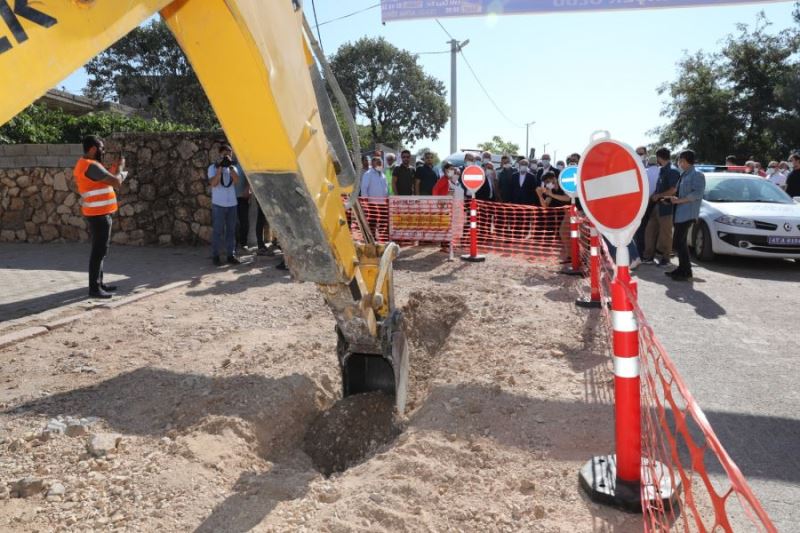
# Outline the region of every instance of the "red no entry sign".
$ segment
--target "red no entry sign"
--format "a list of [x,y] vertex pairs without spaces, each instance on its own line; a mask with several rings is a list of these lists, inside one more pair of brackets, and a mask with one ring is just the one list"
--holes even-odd
[[648,183],[643,165],[631,147],[610,139],[602,139],[594,142],[588,147],[581,159],[578,171],[579,179],[578,192],[584,211],[597,228],[616,246],[626,246],[633,236],[646,209],[649,196]]
[[470,193],[474,193],[483,186],[485,179],[485,174],[483,169],[479,166],[466,166],[462,175],[462,182],[469,191]]

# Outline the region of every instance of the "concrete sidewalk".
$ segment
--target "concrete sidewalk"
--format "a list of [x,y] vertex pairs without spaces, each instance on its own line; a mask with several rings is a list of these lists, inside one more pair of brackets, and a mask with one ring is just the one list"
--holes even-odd
[[[64,243],[30,244],[2,243],[0,248],[0,323],[6,326],[8,322],[46,311],[67,306],[88,307],[94,302],[88,299],[88,266],[90,247],[89,243]],[[180,248],[112,246],[105,263],[104,282],[118,285],[119,289],[117,299],[133,293],[214,272],[207,247],[184,247]]]

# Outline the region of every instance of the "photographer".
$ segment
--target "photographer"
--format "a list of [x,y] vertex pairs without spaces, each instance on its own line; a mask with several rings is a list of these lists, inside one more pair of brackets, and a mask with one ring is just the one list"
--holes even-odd
[[241,264],[235,253],[237,213],[238,200],[235,187],[239,182],[240,178],[233,161],[232,148],[224,143],[219,149],[220,158],[208,167],[208,176],[211,188],[212,204],[212,225],[213,229],[212,242],[212,258],[214,265],[221,265],[221,249],[224,243],[227,262],[231,264]]

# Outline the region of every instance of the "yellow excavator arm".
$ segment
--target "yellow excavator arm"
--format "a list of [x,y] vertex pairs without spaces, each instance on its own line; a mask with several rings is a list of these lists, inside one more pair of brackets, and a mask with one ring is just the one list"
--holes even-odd
[[[6,36],[0,32],[0,82],[4,88],[0,101],[0,123],[5,123],[55,84],[159,11],[190,61],[252,185],[255,194],[280,239],[287,263],[296,278],[317,283],[337,321],[338,355],[345,395],[376,390],[394,393],[399,410],[404,410],[408,362],[401,312],[394,307],[392,265],[398,246],[373,244],[366,226],[367,244],[353,242],[341,196],[357,185],[353,165],[334,117],[323,77],[319,72],[299,0],[14,0],[0,0],[0,16],[9,30]],[[356,220],[364,221],[357,202],[353,207]]]

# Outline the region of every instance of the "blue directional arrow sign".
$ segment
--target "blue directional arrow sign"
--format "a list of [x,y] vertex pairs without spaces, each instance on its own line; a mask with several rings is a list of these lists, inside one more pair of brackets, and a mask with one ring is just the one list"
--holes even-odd
[[577,197],[577,188],[578,166],[569,166],[559,173],[559,183],[561,188],[566,194],[572,198]]

